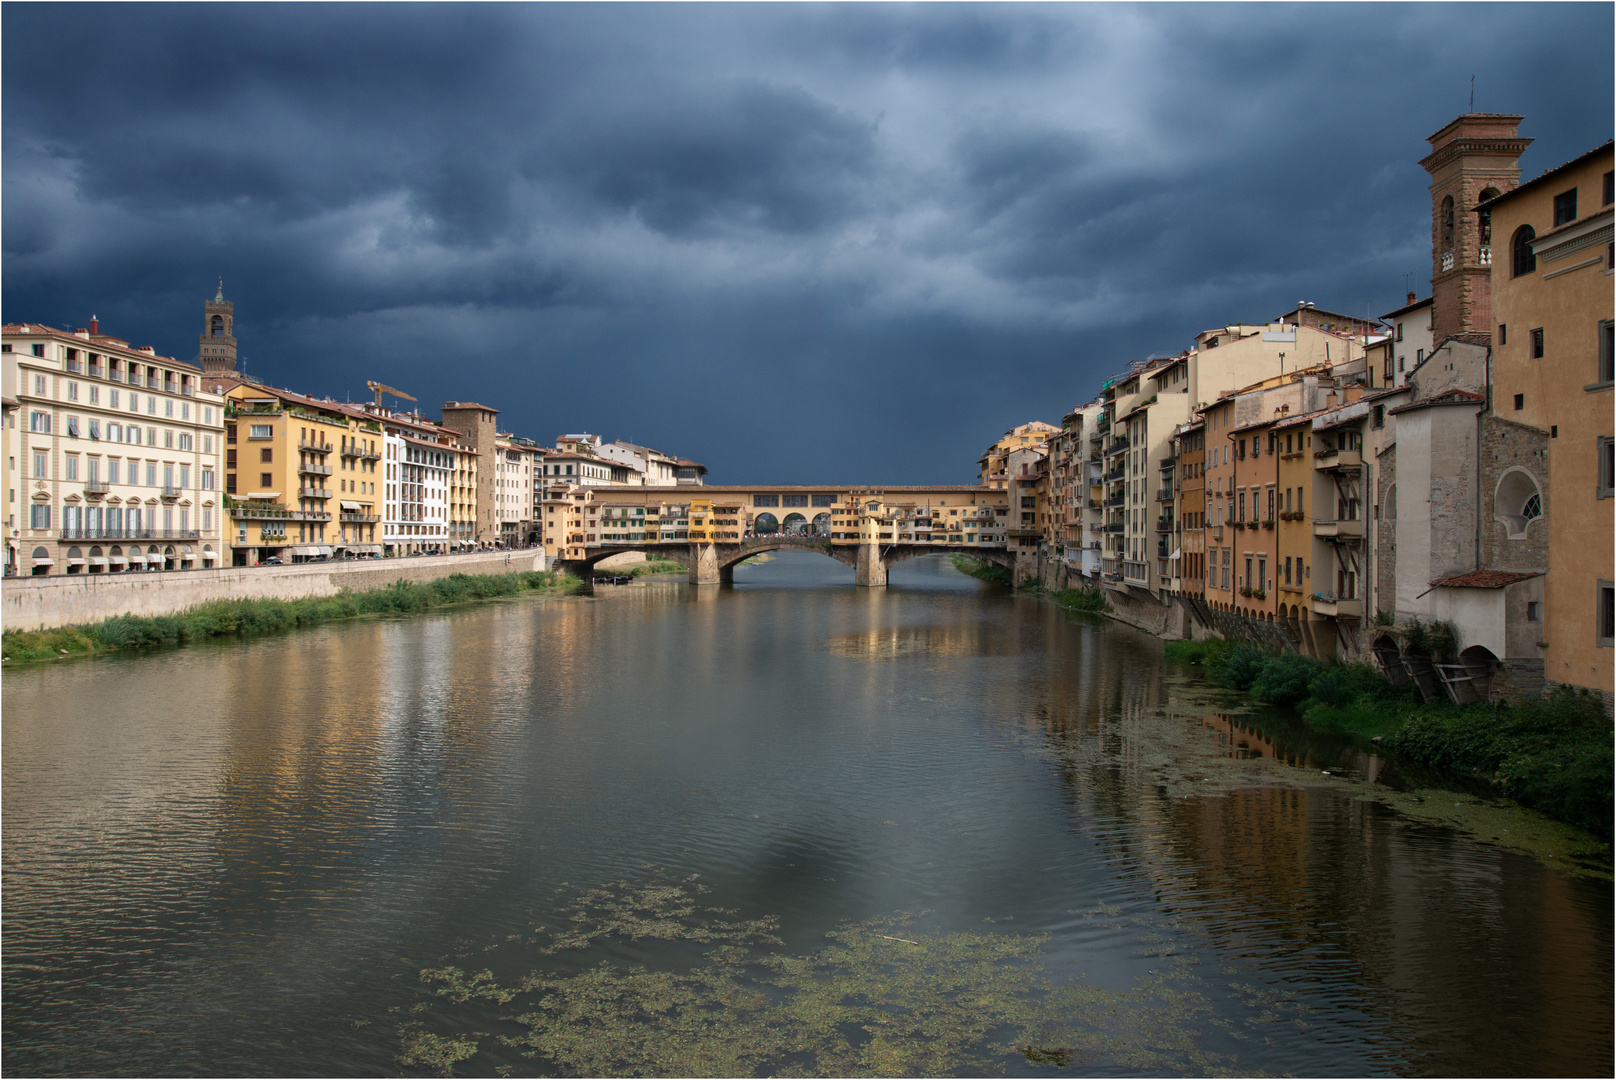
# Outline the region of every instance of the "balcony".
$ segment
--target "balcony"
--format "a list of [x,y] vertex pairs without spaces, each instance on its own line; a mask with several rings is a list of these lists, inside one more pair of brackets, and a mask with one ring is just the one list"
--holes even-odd
[[1356,469],[1362,466],[1362,452],[1358,449],[1346,449],[1344,450],[1325,450],[1315,451],[1314,468],[1318,470]]
[[1144,585],[1148,584],[1148,565],[1146,561],[1123,560],[1122,565],[1123,580],[1129,584]]
[[379,515],[362,512],[344,511],[340,515],[341,522],[366,523],[373,523],[381,521]]
[[333,469],[329,466],[318,464],[300,464],[297,471],[301,474],[328,476],[332,475]]
[[83,362],[76,360],[66,360],[66,369],[69,374],[74,374],[83,375],[85,370]]
[[108,481],[92,480],[84,483],[84,491],[87,496],[99,496],[107,494],[110,490],[110,484]]
[[[333,449],[332,444],[300,441],[298,447],[300,451],[321,454],[325,454],[330,453]],[[348,455],[350,451],[344,450],[344,456]]]
[[1316,538],[1346,540],[1362,540],[1364,533],[1364,524],[1362,520],[1348,519],[1343,520],[1333,519],[1314,519],[1313,524],[1313,533]]
[[1440,264],[1441,272],[1447,272],[1453,269],[1455,261],[1454,253],[1450,250],[1442,253],[1440,259]]
[[1161,470],[1169,470],[1175,467],[1177,460],[1176,455],[1163,458],[1160,463]]
[[1107,457],[1122,453],[1130,448],[1129,440],[1124,437],[1115,441],[1105,448],[1105,453]]
[[1117,495],[1105,500],[1104,507],[1108,509],[1113,508],[1118,508],[1124,506],[1125,502],[1125,495]]
[[1170,502],[1174,500],[1175,494],[1171,486],[1167,486],[1158,490],[1155,497],[1156,501],[1161,502]]
[[166,501],[172,501],[178,499],[183,493],[183,489],[173,485],[164,484],[161,493],[161,498]]
[[88,366],[88,373],[92,378],[104,379],[106,376],[106,369],[101,365],[93,363]]
[[332,497],[332,493],[330,489],[309,487],[299,488],[298,498],[321,499],[328,499]]
[[154,376],[147,376],[146,381],[146,388],[154,390],[161,388],[160,387],[159,379]]
[[113,368],[110,372],[108,377],[110,381],[120,383],[124,382],[125,377],[123,372]]
[[1175,527],[1173,519],[1167,519],[1159,518],[1156,523],[1155,530],[1158,533],[1169,534],[1173,532]]
[[1119,466],[1104,475],[1101,479],[1105,482],[1111,482],[1118,481],[1124,478],[1125,474],[1125,467]]
[[1358,598],[1346,598],[1330,597],[1315,593],[1312,599],[1313,613],[1323,616],[1361,618],[1363,614],[1363,601]]
[[1103,526],[1102,531],[1109,534],[1120,534],[1124,532],[1126,527],[1124,523],[1115,523]]
[[185,383],[180,385],[179,393],[183,396],[194,396],[195,391],[191,384]]
[[1490,246],[1481,246],[1478,253],[1479,259],[1479,264],[1483,266],[1490,266],[1492,261],[1491,250]]

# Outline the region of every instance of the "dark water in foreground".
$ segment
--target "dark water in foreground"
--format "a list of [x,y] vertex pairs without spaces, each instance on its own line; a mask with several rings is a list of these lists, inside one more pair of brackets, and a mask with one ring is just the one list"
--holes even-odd
[[[1610,1075],[1612,1068],[1612,888],[1308,780],[1334,764],[1374,769],[1343,747],[1286,748],[1212,714],[1206,693],[1165,667],[1154,639],[977,583],[930,559],[900,566],[888,591],[854,590],[849,569],[809,555],[786,555],[738,572],[736,588],[630,587],[591,600],[513,601],[420,618],[360,622],[249,642],[7,671],[4,678],[4,1067],[8,1073],[399,1074],[402,1047],[481,1047],[457,1072],[648,1071],[805,1070],[1122,1074],[1192,1072]],[[508,983],[536,970],[569,1011],[528,1027],[508,1019],[535,1004],[435,996],[418,973],[446,963]],[[581,890],[596,890],[596,912],[628,898],[627,932],[701,889],[696,913],[654,935],[598,933],[582,949],[544,950]],[[1307,767],[1198,791],[1182,762],[1275,754]],[[712,921],[774,920],[743,944],[751,953],[714,976]],[[685,1027],[630,1050],[652,1010],[682,1006]],[[883,1026],[897,1002],[931,1018],[925,1035]],[[598,981],[600,961],[686,982]],[[560,1057],[530,1061],[499,1035],[532,1036]],[[749,1057],[770,1030],[784,1043],[762,1065]],[[839,976],[849,992],[837,1014],[822,989]],[[803,958],[788,974],[769,955]]]

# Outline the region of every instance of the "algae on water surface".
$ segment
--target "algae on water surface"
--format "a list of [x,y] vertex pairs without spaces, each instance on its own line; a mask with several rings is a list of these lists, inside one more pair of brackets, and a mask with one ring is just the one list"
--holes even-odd
[[[592,890],[573,903],[565,928],[527,940],[528,956],[549,958],[550,966],[502,982],[490,969],[471,972],[449,963],[419,973],[433,1006],[400,1027],[400,1064],[444,1074],[484,1049],[508,1048],[531,1060],[536,1070],[574,1075],[695,1076],[861,1076],[991,1074],[1017,1059],[1044,1066],[1118,1065],[1155,1072],[1206,1071],[1232,1064],[1226,1056],[1200,1048],[1197,1036],[1210,1022],[1210,1000],[1195,990],[1186,959],[1162,953],[1156,972],[1125,993],[1051,980],[1042,968],[1045,934],[918,931],[921,914],[900,914],[841,927],[828,934],[826,947],[798,955],[778,953],[774,919],[735,920],[732,912],[700,906],[701,886],[688,879]],[[644,940],[692,945],[689,964],[656,970],[603,960],[587,967],[579,953],[593,946]],[[488,1006],[501,1009],[497,1024],[488,1024]]]

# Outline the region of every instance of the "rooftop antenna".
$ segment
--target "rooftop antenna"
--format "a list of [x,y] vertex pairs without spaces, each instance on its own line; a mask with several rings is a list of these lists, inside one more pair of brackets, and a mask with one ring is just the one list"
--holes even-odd
[[1474,112],[1474,93],[1475,75],[1473,73],[1470,81],[1470,95],[1469,112]]

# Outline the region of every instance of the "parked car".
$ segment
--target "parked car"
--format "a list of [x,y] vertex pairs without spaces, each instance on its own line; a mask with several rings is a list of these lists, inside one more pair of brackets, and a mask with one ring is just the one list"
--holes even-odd
[[262,561],[261,565],[282,565],[282,560],[277,556],[270,556]]

